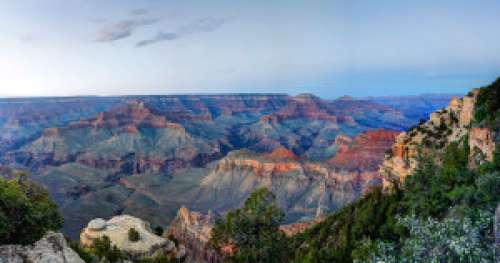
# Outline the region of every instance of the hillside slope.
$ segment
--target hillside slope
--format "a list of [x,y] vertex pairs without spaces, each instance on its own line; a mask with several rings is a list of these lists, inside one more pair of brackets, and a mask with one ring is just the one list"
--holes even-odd
[[294,237],[290,253],[293,262],[433,262],[495,262],[493,224],[495,209],[500,202],[500,95],[500,78],[488,86],[474,90],[462,99],[453,99],[445,109],[433,113],[429,120],[399,135],[391,151],[387,152],[381,170],[384,181],[384,188],[374,189],[359,200],[330,215],[321,223]]

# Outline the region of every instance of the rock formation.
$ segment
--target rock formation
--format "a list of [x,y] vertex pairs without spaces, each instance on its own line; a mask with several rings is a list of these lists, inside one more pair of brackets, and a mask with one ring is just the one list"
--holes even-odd
[[[472,168],[486,161],[492,161],[495,148],[495,134],[490,128],[482,127],[474,127],[474,110],[476,99],[480,90],[477,88],[461,99],[454,97],[446,108],[431,114],[429,120],[418,125],[398,135],[391,151],[385,155],[384,161],[379,171],[384,178],[384,187],[389,187],[394,183],[401,183],[413,170],[417,164],[416,158],[420,150],[424,153],[432,151],[444,151],[447,145],[453,142],[461,143],[468,142],[470,151],[469,160],[469,166]],[[436,160],[438,163],[442,160]]]
[[350,171],[356,170],[361,171],[371,171],[376,170],[383,160],[384,153],[391,147],[394,142],[398,132],[385,130],[379,129],[381,130],[370,130],[357,136],[356,138],[352,139],[348,137],[340,135],[336,138],[335,143],[338,147],[337,154],[329,162],[336,167],[342,169]]
[[[137,218],[127,215],[122,215],[114,217],[107,221],[99,218],[90,221],[86,228],[81,231],[80,238],[80,242],[82,246],[87,247],[91,246],[95,240],[104,236],[108,236],[112,244],[117,246],[121,250],[127,252],[133,258],[146,258],[153,257],[160,252],[173,252],[176,246],[169,240],[153,234],[148,223]],[[128,233],[131,228],[133,228],[138,232],[140,237],[138,241],[131,241],[129,238]]]
[[167,233],[174,236],[178,241],[186,247],[186,262],[192,262],[215,263],[224,262],[214,249],[210,247],[208,243],[210,239],[213,226],[215,222],[215,216],[211,213],[205,215],[195,211],[189,211],[186,207],[181,207],[178,212],[176,217],[170,224]]
[[324,213],[331,212],[357,199],[373,186],[380,185],[382,181],[377,168],[382,162],[384,152],[388,150],[394,141],[396,132],[383,130],[370,130],[352,139],[344,135],[337,136],[336,140],[338,149],[336,157],[326,163],[320,162],[313,162],[299,158],[289,150],[282,148],[277,148],[270,153],[262,154],[246,150],[234,151],[215,164],[208,175],[202,180],[200,191],[196,193],[198,198],[193,207],[202,210],[209,208],[221,212],[228,209],[241,206],[246,198],[254,191],[262,187],[270,189],[275,195],[281,208],[285,209],[289,223],[297,221],[307,221],[313,219],[317,213],[319,206]]
[[69,247],[65,239],[61,233],[47,232],[43,238],[32,245],[25,246],[17,245],[8,245],[0,246],[0,263],[25,263],[29,262],[38,263],[85,263],[78,255],[78,254]]

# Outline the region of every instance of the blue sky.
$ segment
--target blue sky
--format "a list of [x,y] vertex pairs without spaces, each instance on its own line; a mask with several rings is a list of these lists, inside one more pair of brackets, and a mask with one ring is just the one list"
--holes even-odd
[[255,1],[77,0],[32,0],[14,1],[0,0],[0,96],[38,96],[156,94],[248,92],[284,92],[292,94],[311,92],[326,98],[332,98],[346,94],[353,96],[399,95],[427,93],[462,93],[472,88],[489,83],[500,75],[500,1],[483,0],[479,1],[359,1],[355,0],[335,1]]

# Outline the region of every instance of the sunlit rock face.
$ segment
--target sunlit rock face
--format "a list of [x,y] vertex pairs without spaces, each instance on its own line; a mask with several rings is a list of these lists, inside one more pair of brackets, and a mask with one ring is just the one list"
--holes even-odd
[[490,163],[493,159],[493,154],[495,150],[494,132],[488,128],[471,128],[469,135],[469,146],[470,148],[469,165],[472,169],[488,160]]
[[[148,223],[138,218],[126,215],[123,215],[114,217],[107,221],[99,218],[90,221],[86,228],[83,229],[80,235],[80,242],[82,246],[87,247],[91,246],[95,240],[107,236],[110,240],[112,244],[117,246],[121,250],[126,252],[134,258],[149,258],[161,252],[171,252],[175,249],[175,245],[170,240],[158,236],[153,233]],[[139,240],[135,241],[131,241],[129,238],[128,233],[131,228],[134,228],[139,234]]]
[[338,149],[335,157],[327,162],[313,162],[299,158],[291,152],[281,148],[277,148],[269,153],[258,153],[246,150],[234,151],[216,163],[207,176],[202,180],[200,190],[197,194],[199,200],[191,206],[203,210],[211,204],[210,208],[220,212],[232,207],[239,207],[252,192],[262,187],[270,189],[275,195],[279,204],[286,212],[288,224],[299,220],[312,220],[320,207],[326,214],[357,199],[373,186],[381,185],[382,180],[377,169],[382,162],[384,152],[388,150],[394,142],[394,138],[397,132],[382,130],[370,130],[353,138],[340,134],[336,140]]
[[172,221],[169,226],[167,233],[176,237],[177,240],[186,247],[186,262],[197,262],[216,263],[223,262],[223,259],[218,254],[208,243],[211,237],[211,233],[215,222],[215,218],[219,216],[212,213],[204,214],[195,211],[191,211],[184,207],[181,207],[178,212],[176,217]]
[[0,246],[0,263],[23,263],[27,262],[46,263],[84,263],[84,261],[79,257],[77,253],[70,248],[64,237],[61,233],[47,232],[43,238],[33,244],[28,246],[14,245],[8,245]]
[[[473,168],[482,163],[493,160],[493,154],[495,147],[495,134],[490,128],[484,127],[475,127],[473,122],[475,102],[480,89],[475,89],[466,96],[460,99],[455,97],[451,99],[447,107],[431,114],[428,121],[423,122],[407,131],[398,135],[391,151],[385,155],[384,161],[380,169],[380,173],[384,178],[384,186],[389,187],[395,183],[401,183],[414,170],[417,165],[417,156],[419,153],[419,148],[424,153],[432,151],[444,151],[447,145],[453,142],[461,143],[468,142],[470,151],[469,160],[469,166]],[[439,162],[442,160],[435,160]]]
[[[274,190],[285,210],[290,213],[287,223],[312,217],[319,206],[328,212],[356,199],[369,187],[380,183],[378,171],[372,169],[378,161],[376,157],[377,147],[365,147],[386,139],[375,136],[357,137],[370,130],[403,130],[417,122],[416,115],[409,114],[406,106],[400,108],[391,105],[397,98],[389,98],[380,103],[373,99],[357,99],[345,97],[335,100],[325,100],[310,94],[291,96],[283,94],[229,94],[225,95],[136,96],[108,97],[0,99],[0,164],[31,170],[33,179],[46,186],[65,217],[63,232],[77,239],[81,229],[93,218],[109,218],[122,214],[137,216],[157,225],[167,225],[177,214],[177,210],[183,205],[205,213],[210,209],[221,212],[238,207],[255,187],[268,186]],[[429,114],[427,106],[417,108],[416,112]],[[425,100],[421,105],[436,105]]]

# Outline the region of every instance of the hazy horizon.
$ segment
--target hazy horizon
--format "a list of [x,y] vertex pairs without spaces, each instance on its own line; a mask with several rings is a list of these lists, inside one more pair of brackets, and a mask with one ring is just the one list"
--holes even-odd
[[491,0],[476,2],[462,0],[405,2],[397,1],[254,1],[250,2],[228,1],[158,1],[36,0],[3,1],[0,13],[0,73],[0,97],[11,97],[97,95],[101,96],[126,95],[264,92],[295,94],[312,93],[323,98],[333,98],[345,95],[356,97],[375,96],[417,95],[422,93],[463,94],[473,88],[487,85],[500,75],[500,33],[493,29],[500,27],[500,2]]

